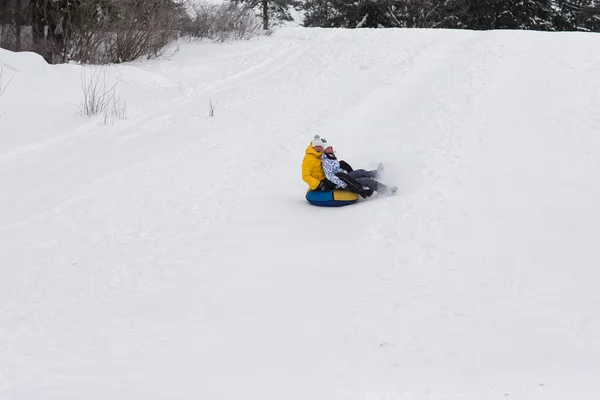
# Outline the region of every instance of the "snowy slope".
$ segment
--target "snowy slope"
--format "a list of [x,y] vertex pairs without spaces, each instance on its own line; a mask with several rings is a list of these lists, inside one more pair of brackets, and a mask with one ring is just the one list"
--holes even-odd
[[[110,67],[105,74],[127,104],[127,119],[104,125],[101,117],[90,119],[76,113],[81,97],[81,66],[47,66],[37,56],[0,51],[5,77],[15,75],[0,101],[0,195],[0,399],[128,399],[392,400],[401,399],[597,399],[600,395],[600,294],[598,287],[600,256],[600,113],[600,39],[588,34],[394,30],[333,30],[286,28],[267,38],[228,44],[184,43],[161,60]],[[334,210],[307,205],[299,165],[312,135],[319,133],[335,145],[338,155],[356,167],[373,168],[380,160],[387,165],[382,181],[399,185],[399,194]],[[208,117],[209,100],[215,104],[215,116]]]

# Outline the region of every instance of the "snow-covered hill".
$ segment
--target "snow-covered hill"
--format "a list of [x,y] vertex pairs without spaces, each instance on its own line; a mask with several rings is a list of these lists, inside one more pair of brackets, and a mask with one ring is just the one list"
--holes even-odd
[[[285,28],[266,38],[226,44],[183,43],[163,59],[110,67],[105,71],[107,86],[114,84],[127,110],[127,120],[79,116],[82,68],[75,65],[47,66],[38,56],[0,51],[4,84],[14,76],[0,100],[0,244],[0,400],[202,399],[211,400],[430,400],[455,399],[592,400],[600,397],[600,233],[600,38],[589,34],[404,30],[355,30]],[[386,168],[382,181],[400,186],[397,197],[371,199],[338,209],[317,208],[306,204],[299,164],[314,133],[334,143],[338,155],[356,167],[371,168],[384,161]]]

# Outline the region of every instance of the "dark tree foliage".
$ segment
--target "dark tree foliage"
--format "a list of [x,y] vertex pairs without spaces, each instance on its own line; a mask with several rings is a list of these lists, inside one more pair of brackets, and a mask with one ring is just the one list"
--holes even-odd
[[587,31],[600,32],[600,1],[596,0],[557,0],[556,3],[557,12],[553,21],[558,30],[575,31]]
[[304,26],[359,28],[377,28],[398,27],[421,28],[446,28],[480,30],[505,29],[552,31],[572,30],[589,31],[600,31],[600,0],[595,0],[306,0],[298,7],[305,12]]
[[549,0],[508,0],[501,3],[500,11],[493,29],[512,29],[535,30],[541,30],[546,31],[555,29],[552,22],[552,14],[551,5]]

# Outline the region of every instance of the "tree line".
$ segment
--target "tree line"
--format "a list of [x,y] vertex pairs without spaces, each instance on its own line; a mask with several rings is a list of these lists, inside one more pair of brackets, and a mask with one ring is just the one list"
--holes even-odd
[[600,0],[595,0],[304,0],[299,8],[304,12],[304,25],[316,27],[371,28],[436,28],[482,30],[505,29],[551,31],[587,31],[596,32],[600,31]]

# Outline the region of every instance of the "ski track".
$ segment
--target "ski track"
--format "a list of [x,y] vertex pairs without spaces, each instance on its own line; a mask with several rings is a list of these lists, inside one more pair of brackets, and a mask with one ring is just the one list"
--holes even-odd
[[[600,193],[592,191],[584,202],[587,181],[599,178],[597,105],[599,90],[574,79],[545,81],[539,70],[558,77],[568,70],[591,81],[599,64],[592,40],[570,47],[569,36],[530,35],[527,40],[515,33],[372,31],[366,37],[359,31],[291,29],[258,42],[229,47],[184,45],[171,59],[130,66],[167,83],[156,94],[121,75],[130,98],[141,100],[131,106],[130,119],[105,128],[94,120],[55,139],[15,147],[0,154],[0,179],[11,189],[0,194],[0,259],[9,260],[0,287],[0,399],[210,398],[319,399],[592,399],[597,393],[598,349],[578,343],[589,331],[600,332],[596,310],[600,305],[589,266],[600,261],[600,252],[591,247]],[[399,185],[401,194],[335,210],[307,207],[299,171],[304,149],[315,132],[329,139],[342,157],[358,168],[386,164],[383,181]],[[547,245],[566,241],[576,235],[581,255],[552,264],[561,254]],[[531,105],[549,98],[561,100],[530,114]],[[583,177],[575,180],[560,169],[567,163]],[[208,98],[218,102],[214,119],[207,116]],[[566,135],[539,136],[558,125]],[[561,58],[553,46],[572,51]],[[573,201],[579,201],[579,212],[568,210]]]

